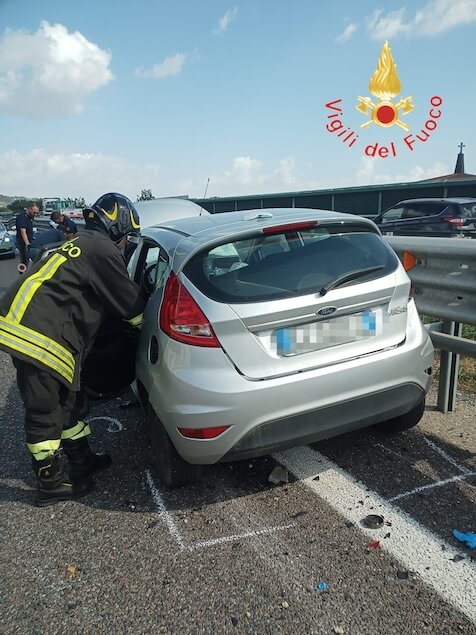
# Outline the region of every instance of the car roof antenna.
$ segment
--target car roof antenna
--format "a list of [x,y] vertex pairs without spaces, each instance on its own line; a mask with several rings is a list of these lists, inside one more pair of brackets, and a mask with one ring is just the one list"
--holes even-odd
[[[206,195],[207,193],[210,180],[210,177],[208,177],[205,189],[203,198],[206,198]],[[200,217],[201,215],[201,210],[200,212]]]

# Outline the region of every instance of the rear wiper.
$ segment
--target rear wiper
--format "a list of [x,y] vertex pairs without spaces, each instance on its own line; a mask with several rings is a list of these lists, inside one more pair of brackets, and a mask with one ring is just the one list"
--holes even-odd
[[320,290],[320,295],[323,296],[330,290],[335,288],[345,283],[358,278],[377,271],[381,270],[385,268],[384,266],[375,266],[367,268],[352,271],[326,283]]

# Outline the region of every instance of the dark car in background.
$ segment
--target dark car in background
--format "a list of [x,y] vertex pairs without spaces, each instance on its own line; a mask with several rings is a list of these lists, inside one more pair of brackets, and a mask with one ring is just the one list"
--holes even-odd
[[456,234],[469,230],[476,230],[476,198],[462,198],[432,198],[410,199],[402,201],[378,215],[374,220],[384,234],[394,233],[409,234],[417,233]]

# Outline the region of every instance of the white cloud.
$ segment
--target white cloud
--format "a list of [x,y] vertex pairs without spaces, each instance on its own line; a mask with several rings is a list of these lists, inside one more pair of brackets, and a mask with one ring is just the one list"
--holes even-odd
[[[127,194],[133,201],[143,188],[151,188],[156,196],[165,194],[159,193],[161,173],[160,165],[154,164],[136,164],[117,156],[89,153],[69,153],[53,152],[48,149],[35,149],[27,154],[12,151],[0,154],[0,192],[7,194],[12,193],[29,197],[70,197],[83,196],[87,202],[94,202],[103,192],[116,191]],[[174,194],[172,190],[167,194]]]
[[343,43],[349,40],[353,35],[358,28],[358,25],[354,23],[349,23],[342,33],[335,38],[336,43]]
[[[280,160],[275,165],[267,165],[258,159],[247,156],[238,156],[233,159],[231,168],[221,173],[211,175],[207,196],[229,196],[253,194],[272,192],[284,192],[294,190],[317,188],[317,181],[312,179],[312,165],[299,166],[294,157],[287,157]],[[203,196],[206,178],[199,182],[195,180],[182,181],[178,188],[181,192],[186,191],[193,196],[199,197]]]
[[347,181],[347,185],[366,185],[386,183],[403,183],[417,181],[434,178],[451,172],[450,168],[446,165],[440,162],[436,162],[432,165],[426,168],[417,165],[412,167],[409,171],[402,173],[387,173],[379,171],[383,165],[377,158],[365,157],[361,157],[353,183]]
[[21,30],[7,30],[0,38],[0,109],[10,114],[31,118],[42,118],[65,115],[82,112],[84,99],[91,93],[110,82],[114,78],[110,69],[111,53],[103,50],[88,40],[79,32],[69,32],[67,28],[60,24],[51,25],[44,20],[34,34]]
[[144,78],[162,79],[180,74],[188,55],[181,53],[177,53],[174,55],[166,58],[161,62],[147,69],[140,67],[135,70],[136,76]]
[[410,17],[406,18],[406,11],[404,7],[384,14],[382,9],[377,10],[366,19],[366,26],[371,38],[375,40],[382,40],[400,35],[415,36],[432,36],[456,27],[476,22],[476,0],[430,0],[423,8]]
[[271,165],[250,156],[238,156],[233,159],[230,167],[218,173],[198,177],[196,172],[185,178],[172,175],[169,170],[166,175],[159,164],[141,164],[132,162],[119,156],[89,153],[61,153],[42,148],[23,154],[13,151],[0,154],[0,192],[6,195],[16,195],[30,197],[84,197],[90,204],[106,191],[119,191],[134,200],[143,188],[151,188],[155,196],[188,195],[192,197],[203,197],[208,176],[210,180],[207,196],[232,196],[319,189],[422,180],[450,173],[451,169],[447,165],[437,162],[428,167],[416,166],[403,173],[387,172],[385,161],[362,156],[356,166],[354,176],[340,176],[326,181],[315,175],[320,173],[311,163],[301,164],[293,157],[286,157]]
[[217,28],[213,32],[218,35],[223,35],[227,30],[230,25],[235,19],[237,15],[238,11],[238,7],[236,6],[231,10],[227,11],[219,20]]

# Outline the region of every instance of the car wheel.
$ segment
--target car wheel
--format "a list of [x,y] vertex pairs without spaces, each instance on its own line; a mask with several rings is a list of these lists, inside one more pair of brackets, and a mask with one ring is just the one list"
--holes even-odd
[[191,464],[185,461],[177,452],[165,429],[152,408],[149,403],[147,420],[153,455],[157,471],[160,479],[165,486],[171,489],[191,484],[199,480],[202,474],[203,466]]
[[375,428],[380,432],[387,434],[395,434],[411,428],[417,425],[423,416],[425,408],[425,399],[423,399],[411,410],[404,414],[376,425]]

